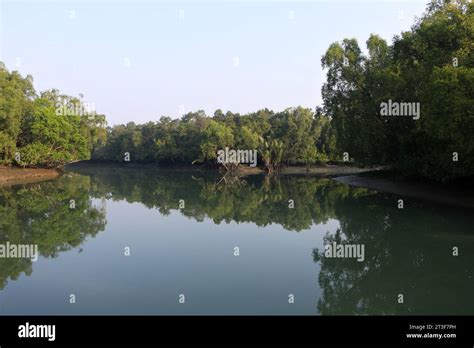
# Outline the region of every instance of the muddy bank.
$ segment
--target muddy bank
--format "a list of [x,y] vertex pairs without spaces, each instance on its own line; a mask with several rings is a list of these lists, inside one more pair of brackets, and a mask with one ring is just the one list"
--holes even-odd
[[59,176],[62,172],[58,169],[48,169],[32,168],[28,168],[6,167],[0,166],[0,186],[9,186],[19,184],[24,184],[31,183],[53,179]]
[[318,166],[312,166],[308,168],[304,166],[291,166],[282,168],[281,174],[285,175],[288,174],[306,174],[329,175],[345,175],[363,173],[384,170],[384,167],[373,167],[361,168],[356,166],[342,165],[320,165]]
[[[216,167],[212,168],[201,165],[163,165],[153,164],[131,163],[102,162],[94,161],[81,161],[75,163],[69,164],[64,167],[65,170],[87,170],[88,168],[109,167],[123,168],[139,170],[142,169],[151,169],[177,171],[205,171],[218,172],[223,175],[226,173],[225,169]],[[290,166],[282,167],[279,173],[281,175],[290,175],[299,174],[324,176],[345,175],[385,170],[386,168],[378,166],[364,168],[348,165],[314,165],[309,167],[303,166]],[[245,165],[241,165],[236,169],[236,174],[244,176],[249,175],[266,175],[267,169],[260,167],[250,167]]]
[[[361,168],[356,166],[344,165],[331,165],[314,165],[309,167],[303,166],[286,166],[281,168],[279,174],[282,175],[298,175],[302,174],[324,176],[357,174],[360,173],[370,172],[384,170],[384,167],[375,167]],[[267,171],[263,168],[255,167],[241,166],[237,170],[238,175],[266,174]]]
[[413,182],[406,180],[395,180],[388,178],[359,175],[337,176],[333,180],[353,186],[362,187],[384,192],[425,200],[462,207],[474,208],[474,192],[470,189],[459,187],[446,187],[441,184],[437,185],[433,183]]

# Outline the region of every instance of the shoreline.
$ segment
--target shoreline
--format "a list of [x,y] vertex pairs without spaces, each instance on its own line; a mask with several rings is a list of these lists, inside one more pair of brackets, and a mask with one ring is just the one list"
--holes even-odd
[[[411,179],[405,179],[394,176],[386,167],[378,166],[363,168],[351,165],[315,165],[308,169],[304,166],[292,166],[282,168],[280,175],[301,175],[319,177],[326,177],[347,185],[375,190],[382,193],[388,193],[427,201],[472,209],[474,208],[474,189],[460,186],[437,184],[433,182],[422,182]],[[224,176],[226,172],[218,169],[199,166],[158,166],[154,164],[125,164],[110,162],[102,163],[92,162],[79,162],[65,166],[65,170],[81,172],[81,170],[87,173],[87,168],[123,168],[133,171],[139,169],[148,169],[160,171],[179,171],[204,172],[218,174]],[[258,167],[242,167],[234,174],[241,176],[266,175],[266,171]]]
[[[208,167],[197,165],[159,165],[152,163],[126,163],[108,162],[86,161],[80,161],[63,166],[65,170],[71,170],[92,167],[126,168],[129,169],[153,169],[167,171],[171,170],[176,171],[199,171],[212,172],[224,174],[226,173],[222,168],[216,167]],[[279,174],[282,175],[320,175],[324,176],[347,175],[386,170],[388,168],[381,166],[375,166],[363,168],[353,165],[327,164],[313,165],[309,167],[299,165],[282,167]],[[235,174],[243,176],[250,175],[266,175],[267,171],[261,167],[257,167],[239,166]]]
[[333,179],[341,183],[356,187],[361,187],[375,190],[379,192],[383,192],[418,199],[454,206],[469,208],[474,208],[474,192],[469,189],[464,189],[461,187],[437,186],[431,183],[417,182],[409,180],[358,175],[335,176]]
[[54,169],[34,168],[24,168],[14,167],[0,166],[0,187],[10,186],[22,184],[26,184],[33,183],[50,180],[54,179],[61,175],[62,171],[60,169],[52,168]]
[[[301,166],[282,167],[279,175],[301,175],[327,177],[344,184],[356,187],[361,187],[387,193],[461,207],[474,208],[474,193],[472,189],[465,189],[461,187],[450,187],[427,182],[419,182],[408,179],[395,178],[385,174],[387,167],[377,166],[363,168],[351,165],[325,164],[327,165]],[[0,167],[0,187],[6,187],[16,185],[33,183],[52,180],[58,177],[65,171],[86,170],[90,168],[122,168],[131,170],[144,169],[151,169],[163,171],[185,171],[219,173],[225,175],[223,171],[218,169],[200,166],[189,166],[179,165],[159,166],[155,164],[148,164],[138,163],[128,164],[109,162],[82,161],[65,165],[64,167],[51,169],[36,168]],[[265,169],[257,167],[240,167],[236,174],[240,176],[266,175]]]

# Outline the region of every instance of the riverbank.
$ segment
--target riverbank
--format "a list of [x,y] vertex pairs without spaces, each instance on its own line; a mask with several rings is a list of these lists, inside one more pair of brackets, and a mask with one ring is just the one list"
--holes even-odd
[[[395,177],[385,172],[383,167],[372,167],[364,168],[348,165],[315,165],[308,168],[304,166],[291,166],[282,168],[279,175],[305,175],[328,176],[339,182],[353,186],[367,188],[388,193],[462,207],[474,208],[474,189],[470,188],[446,186],[429,182],[422,182]],[[55,179],[62,173],[62,169],[21,168],[0,166],[0,187],[31,183]],[[87,173],[89,169],[104,168],[125,168],[132,171],[151,168],[161,171],[198,171],[217,174],[217,170],[202,166],[158,166],[154,164],[137,164],[101,163],[90,161],[84,161],[66,165],[64,169]],[[238,176],[259,175],[266,175],[264,168],[243,166],[238,169]]]
[[[353,186],[361,187],[408,197],[456,206],[474,208],[474,185],[451,185],[405,178],[387,170],[387,168],[380,166],[375,166],[363,168],[352,165],[331,165],[315,165],[308,168],[304,166],[295,166],[283,167],[279,175],[299,175],[323,177],[329,177],[339,182]],[[159,166],[155,164],[126,163],[83,161],[65,166],[65,170],[87,175],[93,174],[97,171],[114,169],[127,170],[133,175],[144,170],[149,170],[163,172],[200,172],[207,175],[224,176],[226,172],[203,166]],[[238,168],[237,175],[241,176],[266,175],[264,168],[242,166]]]
[[[386,168],[378,166],[364,168],[350,165],[323,164],[325,165],[313,165],[308,167],[304,166],[286,166],[281,168],[279,174],[282,175],[313,175],[322,176],[345,175],[355,174],[378,171],[386,169]],[[245,175],[266,174],[267,172],[265,169],[257,167],[240,166],[237,170],[237,174],[245,176]]]
[[[322,176],[347,175],[386,170],[386,168],[381,166],[359,167],[354,165],[336,164],[322,164],[318,165],[312,165],[308,167],[304,166],[283,166],[278,174],[283,175],[315,175]],[[70,164],[64,167],[66,170],[94,168],[101,167],[110,167],[134,169],[154,169],[167,171],[171,170],[176,171],[193,171],[220,172],[225,175],[225,170],[222,168],[213,168],[200,165],[163,165],[140,163],[126,163],[108,162],[86,161],[82,161]],[[242,165],[237,168],[236,174],[240,176],[253,175],[266,175],[267,171],[261,167],[251,167]]]
[[293,166],[283,167],[280,173],[284,175],[301,174],[330,175],[343,175],[356,174],[370,172],[385,170],[386,168],[381,166],[363,167],[359,167],[352,165],[342,165],[327,164],[323,165],[316,165],[308,167],[302,166]]
[[8,167],[0,166],[0,186],[9,186],[19,184],[24,184],[31,183],[48,180],[51,180],[57,177],[61,174],[61,170],[57,169],[28,168]]
[[382,175],[375,175],[372,173],[365,175],[349,175],[334,177],[333,179],[339,182],[353,186],[367,188],[382,192],[392,193],[397,195],[409,197],[462,207],[474,208],[474,193],[472,187],[462,187],[462,185],[454,186],[447,186],[439,184],[435,184],[430,182],[422,182],[408,179],[398,178],[388,175],[385,177]]

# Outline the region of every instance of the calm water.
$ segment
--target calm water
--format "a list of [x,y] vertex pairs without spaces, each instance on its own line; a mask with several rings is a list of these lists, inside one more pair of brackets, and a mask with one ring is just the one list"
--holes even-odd
[[[404,210],[397,209],[397,201],[400,197],[345,185],[326,178],[290,176],[277,180],[259,176],[237,180],[196,172],[119,169],[89,167],[71,172],[53,181],[0,189],[0,243],[37,244],[41,255],[37,262],[26,259],[0,259],[0,314],[373,314],[474,314],[474,218],[472,210],[432,204],[405,197]],[[364,244],[366,260],[324,258],[324,244],[334,242],[341,243]],[[459,257],[451,255],[454,246],[459,247]],[[76,295],[76,304],[69,304],[70,294]],[[404,304],[398,303],[398,294],[404,294]],[[185,304],[178,303],[180,293],[185,296]],[[289,303],[289,294],[294,294],[294,303]],[[289,208],[289,200],[294,200],[294,209]],[[75,200],[75,209],[70,208],[71,199]],[[129,248],[131,255],[125,256],[125,248]],[[233,254],[239,247],[239,257]]]

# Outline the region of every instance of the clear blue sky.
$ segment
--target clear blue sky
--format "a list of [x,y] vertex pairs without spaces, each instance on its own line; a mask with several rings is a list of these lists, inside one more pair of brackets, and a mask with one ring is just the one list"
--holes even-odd
[[98,112],[106,113],[110,125],[132,121],[140,123],[158,119],[162,114],[176,118],[182,113],[202,109],[211,115],[217,108],[244,113],[267,107],[276,111],[299,105],[313,108],[321,103],[320,89],[326,77],[320,63],[321,57],[332,42],[355,37],[363,49],[370,34],[375,32],[390,42],[394,35],[410,28],[416,16],[421,16],[428,0],[382,1],[371,0],[245,1],[112,1],[108,0],[82,1],[0,0],[0,58],[10,70],[33,75],[36,90],[57,88],[63,93],[73,95],[84,94],[84,100],[95,104]]

